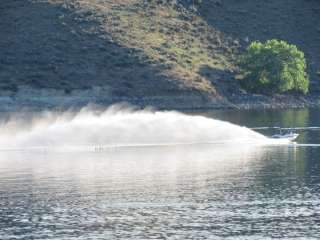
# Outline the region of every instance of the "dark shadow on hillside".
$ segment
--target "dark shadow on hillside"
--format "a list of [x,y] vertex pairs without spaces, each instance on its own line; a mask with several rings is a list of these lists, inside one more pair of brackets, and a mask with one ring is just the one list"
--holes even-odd
[[314,81],[320,80],[316,73],[320,68],[320,56],[319,52],[320,46],[320,30],[318,29],[320,25],[320,5],[318,0],[311,0],[307,1],[303,0],[285,0],[281,1],[277,0],[261,1],[247,0],[249,1],[229,0],[213,0],[211,1],[203,1],[199,9],[199,15],[206,20],[208,24],[219,30],[240,40],[243,46],[248,45],[251,41],[258,40],[263,41],[274,38],[285,40],[296,45],[305,52],[309,66],[309,71],[311,75],[311,79]]
[[205,78],[212,82],[212,83],[221,95],[225,97],[230,100],[231,100],[232,96],[236,96],[235,95],[239,96],[243,93],[240,90],[240,86],[238,82],[234,78],[234,74],[228,71],[219,69],[213,68],[207,65],[202,65],[198,73]]
[[92,12],[78,11],[71,6],[66,6],[30,1],[6,0],[1,2],[0,14],[0,88],[15,91],[19,86],[26,85],[38,88],[46,88],[63,89],[67,92],[77,89],[87,89],[96,86],[107,86],[114,96],[144,96],[185,94],[189,91],[181,89],[173,80],[162,74],[163,67],[152,62],[141,52],[121,46],[113,41],[111,36],[101,30],[99,23],[95,21]]

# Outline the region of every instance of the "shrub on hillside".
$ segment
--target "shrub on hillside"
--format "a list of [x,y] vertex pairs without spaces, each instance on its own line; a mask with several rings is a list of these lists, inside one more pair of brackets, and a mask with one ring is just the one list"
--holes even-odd
[[246,52],[241,60],[241,66],[244,71],[244,75],[243,86],[249,91],[267,94],[280,93],[291,91],[306,93],[308,92],[309,80],[306,71],[306,61],[303,52],[299,50],[295,45],[291,45],[284,41],[274,40],[268,40],[267,42],[263,43],[257,41],[250,44]]

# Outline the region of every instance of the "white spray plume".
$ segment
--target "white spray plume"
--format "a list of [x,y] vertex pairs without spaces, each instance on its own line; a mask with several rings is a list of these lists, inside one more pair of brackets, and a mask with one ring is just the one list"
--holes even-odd
[[187,144],[208,143],[234,143],[257,144],[265,144],[274,143],[274,141],[250,129],[227,122],[199,116],[191,116],[173,111],[153,111],[149,109],[141,110],[136,110],[133,108],[116,105],[103,110],[97,110],[89,107],[81,109],[80,111],[50,112],[39,114],[27,121],[15,118],[5,121],[0,127],[0,148],[23,149],[41,147],[102,146],[130,146]]

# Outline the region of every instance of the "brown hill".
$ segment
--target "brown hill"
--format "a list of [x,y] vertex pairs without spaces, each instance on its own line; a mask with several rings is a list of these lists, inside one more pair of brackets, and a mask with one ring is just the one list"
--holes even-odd
[[277,38],[289,41],[305,51],[313,84],[313,89],[317,89],[319,77],[316,73],[320,67],[320,3],[315,0],[270,0],[266,1],[204,0],[198,5],[184,1],[174,1],[110,0],[106,1],[98,0],[2,0],[0,5],[0,87],[2,96],[7,95],[17,97],[23,93],[36,94],[38,90],[45,89],[57,90],[61,96],[71,96],[84,90],[98,98],[112,98],[115,102],[119,97],[127,100],[147,98],[174,98],[176,102],[184,99],[183,105],[194,100],[196,104],[213,100],[234,102],[250,96],[241,90],[235,76],[237,69],[234,61],[251,40]]

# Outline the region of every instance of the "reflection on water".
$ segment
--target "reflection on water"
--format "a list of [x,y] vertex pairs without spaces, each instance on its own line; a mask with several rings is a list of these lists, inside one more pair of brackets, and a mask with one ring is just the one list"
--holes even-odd
[[[206,112],[200,114],[251,127],[302,127],[298,142],[309,145],[261,145],[253,144],[266,138],[247,129],[219,121],[173,113],[131,112],[115,112],[111,109],[102,113],[84,112],[75,115],[71,113],[62,116],[49,114],[26,123],[24,119],[3,120],[1,126],[0,146],[17,146],[24,151],[0,151],[0,239],[152,239],[233,239],[299,238],[320,239],[320,147],[311,147],[311,144],[320,144],[320,132],[307,128],[313,126],[319,126],[320,112],[316,110],[249,112]],[[122,142],[127,139],[132,143],[138,139],[140,143],[163,143],[169,139],[184,143],[197,142],[202,144],[151,147],[141,146],[98,148],[93,151],[55,151],[49,146],[64,146],[68,144],[89,144],[93,139],[95,144]],[[48,147],[30,149],[34,144]],[[275,133],[267,129],[263,134],[270,135]],[[209,140],[220,144],[203,144]],[[251,139],[244,145],[242,139]],[[227,141],[222,142],[222,137],[227,137]],[[119,134],[127,133],[130,137]]]
[[1,152],[0,157],[0,239],[10,239],[14,237],[18,239],[139,239],[162,238],[182,239],[235,238],[242,236],[246,239],[259,239],[269,237],[320,237],[320,188],[319,165],[316,158],[320,155],[317,148],[296,148],[292,146],[260,147],[249,145],[204,145],[134,148],[115,148],[100,152],[75,153],[31,152]]

